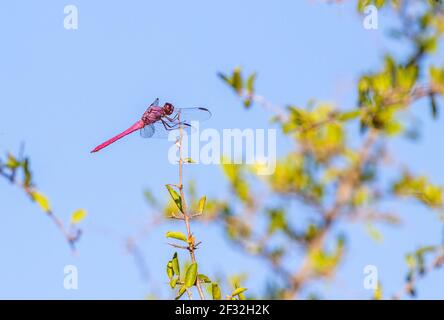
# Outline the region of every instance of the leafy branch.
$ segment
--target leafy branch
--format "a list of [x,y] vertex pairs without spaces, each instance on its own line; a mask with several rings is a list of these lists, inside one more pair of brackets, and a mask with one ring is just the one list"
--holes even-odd
[[[419,279],[424,277],[428,274],[435,270],[440,269],[444,264],[444,248],[441,244],[440,246],[427,246],[421,247],[414,252],[406,255],[406,261],[409,268],[409,271],[406,277],[406,281],[404,287],[397,293],[392,298],[397,300],[402,298],[406,294],[414,298],[417,294],[416,286]],[[433,254],[435,255],[430,263],[426,263],[426,256]]]
[[78,225],[85,217],[87,213],[84,209],[79,209],[72,213],[69,227],[67,228],[61,219],[55,215],[51,207],[49,199],[37,189],[33,181],[33,176],[30,167],[30,158],[20,155],[16,157],[11,154],[7,154],[6,161],[0,159],[0,176],[19,188],[28,196],[31,201],[37,204],[40,208],[53,222],[63,235],[73,252],[76,252],[76,244],[81,237],[82,231],[78,226]]
[[[191,263],[184,265],[185,273],[181,275],[181,269],[178,255],[176,251],[172,258],[167,264],[166,270],[170,285],[172,289],[179,287],[176,297],[177,300],[186,292],[189,299],[193,299],[191,288],[195,286],[201,300],[205,299],[203,285],[207,285],[207,288],[210,292],[213,299],[217,300],[221,299],[222,295],[220,287],[218,283],[213,281],[207,276],[198,272],[198,265],[196,257],[196,251],[201,243],[201,241],[197,241],[191,230],[191,220],[203,215],[206,204],[206,196],[201,197],[197,203],[197,208],[192,214],[186,201],[183,178],[183,167],[185,163],[193,163],[192,159],[184,159],[182,146],[183,136],[183,128],[179,127],[180,135],[176,143],[179,150],[179,183],[166,185],[168,191],[172,200],[179,211],[178,213],[171,212],[170,218],[183,221],[185,225],[186,234],[178,231],[167,231],[166,237],[180,241],[177,243],[168,243],[173,247],[179,249],[188,251]],[[244,293],[247,289],[236,285],[231,294],[227,295],[227,299],[245,299]]]
[[[179,149],[179,185],[166,185],[171,197],[179,210],[179,215],[172,214],[172,217],[184,221],[186,230],[186,235],[180,232],[167,232],[166,236],[186,243],[186,245],[181,245],[170,243],[171,246],[188,251],[192,263],[187,267],[184,280],[182,283],[180,280],[180,270],[177,252],[167,266],[167,273],[170,279],[170,285],[173,289],[177,285],[181,285],[180,286],[176,299],[180,298],[186,291],[189,298],[192,299],[192,295],[190,288],[194,286],[196,287],[201,300],[204,300],[205,298],[201,283],[202,276],[199,277],[198,272],[198,266],[195,252],[199,245],[191,231],[190,221],[194,216],[190,215],[185,196],[183,178],[183,166],[184,164],[182,140],[183,142],[183,127],[180,125],[180,135],[176,143]],[[203,211],[204,202],[202,203],[200,213]],[[179,191],[179,194],[174,188],[175,186]],[[177,274],[177,277],[172,277]]]
[[[403,173],[400,180],[385,184],[377,180],[378,175],[390,156],[385,145],[388,139],[404,134],[407,138],[411,125],[400,115],[409,111],[410,107],[418,101],[428,99],[433,119],[439,114],[438,98],[444,94],[444,66],[423,66],[424,58],[433,52],[444,30],[444,14],[442,6],[430,1],[421,4],[425,8],[414,16],[406,14],[409,1],[376,1],[378,7],[392,2],[404,26],[409,23],[410,28],[400,30],[403,39],[407,39],[414,49],[403,64],[387,53],[382,69],[376,72],[362,75],[357,84],[358,100],[354,108],[338,110],[328,104],[310,103],[307,108],[291,105],[284,109],[276,106],[254,92],[255,72],[243,80],[242,70],[238,67],[230,74],[218,75],[242,100],[245,108],[250,108],[256,103],[273,112],[273,121],[280,126],[284,135],[291,137],[296,143],[296,149],[278,161],[275,174],[267,178],[257,177],[245,166],[224,166],[224,171],[237,201],[211,200],[214,213],[206,215],[223,221],[230,239],[242,249],[267,261],[284,282],[271,296],[281,298],[292,298],[300,296],[301,292],[314,280],[331,277],[342,260],[342,253],[346,249],[344,237],[337,236],[336,245],[332,247],[329,240],[342,221],[356,220],[365,212],[372,212],[366,215],[367,224],[383,217],[391,224],[393,215],[386,216],[379,207],[383,197],[380,190],[396,198],[413,197],[430,209],[441,209],[443,202],[443,189],[432,184],[426,177]],[[304,227],[295,228],[289,218],[293,213],[288,207],[295,199],[311,221]],[[357,147],[348,140],[352,123],[357,123],[360,128],[359,143]],[[295,247],[300,248],[303,256],[300,265],[295,267],[289,259]],[[263,232],[260,227],[255,228],[252,216],[258,216],[269,227]],[[359,1],[360,10],[374,1]],[[442,259],[438,257],[434,266],[440,265]],[[271,199],[263,206],[264,199]],[[263,186],[255,182],[264,182]]]

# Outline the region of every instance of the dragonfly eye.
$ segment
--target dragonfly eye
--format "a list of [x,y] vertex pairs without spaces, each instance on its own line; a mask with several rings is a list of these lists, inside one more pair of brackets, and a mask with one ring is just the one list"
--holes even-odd
[[164,110],[166,115],[170,115],[172,114],[174,110],[174,106],[170,103],[165,103]]

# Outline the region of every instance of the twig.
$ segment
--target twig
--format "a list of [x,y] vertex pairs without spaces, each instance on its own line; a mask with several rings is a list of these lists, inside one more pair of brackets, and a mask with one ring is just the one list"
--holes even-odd
[[[61,219],[60,219],[54,214],[52,210],[50,210],[44,213],[51,219],[56,226],[61,232],[69,245],[74,254],[76,250],[75,244],[79,239],[81,235],[81,230],[76,229],[74,234],[68,231]],[[32,200],[32,193],[33,191],[31,187],[27,186],[23,183],[20,182],[15,179],[15,174],[8,175],[1,167],[0,170],[0,176],[5,177],[8,181],[24,191]]]
[[[188,214],[187,204],[185,197],[183,179],[183,162],[184,164],[183,155],[183,149],[182,145],[183,135],[183,128],[181,125],[179,129],[180,133],[180,137],[178,142],[179,152],[179,183],[177,186],[179,189],[181,200],[181,204],[183,215],[183,220],[185,223],[187,233],[187,237],[189,245],[186,249],[188,249],[192,262],[196,264],[195,250],[197,245],[194,243],[194,239],[191,230],[190,223],[190,219],[193,217]],[[199,278],[197,276],[196,281],[196,286],[201,300],[205,300],[205,298],[200,282]],[[189,298],[192,299],[191,291],[189,293]],[[179,123],[180,121],[180,113],[179,115]]]
[[[337,217],[342,212],[342,208],[347,204],[352,193],[352,191],[359,179],[360,170],[367,160],[371,147],[374,143],[378,135],[377,130],[371,130],[359,154],[358,160],[346,173],[341,180],[337,189],[336,199],[333,206],[325,215],[323,228],[319,230],[315,237],[310,242],[307,247],[307,252],[310,253],[321,249],[329,232]],[[312,264],[310,254],[307,254],[303,260],[299,271],[291,278],[291,288],[286,292],[285,297],[290,298],[299,292],[302,286],[312,275]]]
[[415,293],[415,285],[419,277],[422,277],[431,272],[439,268],[444,265],[444,253],[441,248],[441,253],[437,255],[430,265],[424,269],[421,273],[416,274],[412,274],[409,280],[406,282],[404,287],[397,293],[392,297],[392,299],[397,300],[401,299],[405,294],[410,294],[411,296],[414,291]]
[[248,90],[243,90],[239,92],[238,91],[239,96],[243,99],[246,100],[250,100],[258,104],[264,108],[266,110],[270,111],[275,114],[278,119],[282,122],[284,122],[287,118],[287,116],[282,108],[276,105],[275,105],[269,101],[264,97],[247,91]]

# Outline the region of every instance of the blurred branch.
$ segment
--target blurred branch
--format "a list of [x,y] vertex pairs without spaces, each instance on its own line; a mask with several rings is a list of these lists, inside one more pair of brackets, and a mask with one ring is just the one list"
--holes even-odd
[[303,260],[298,272],[292,276],[291,285],[290,289],[286,293],[286,297],[290,298],[297,294],[305,283],[312,277],[312,265],[309,253],[317,251],[322,249],[328,234],[337,218],[341,213],[342,209],[348,204],[353,190],[359,182],[359,176],[362,168],[365,164],[368,158],[370,150],[376,141],[379,133],[375,130],[371,130],[367,138],[363,144],[357,161],[342,177],[337,188],[336,199],[332,208],[325,213],[323,226],[311,240],[306,249],[308,253]]
[[[415,297],[417,293],[416,290],[417,283],[419,279],[436,270],[441,268],[444,264],[444,247],[441,246],[437,248],[438,253],[429,265],[425,266],[421,265],[425,262],[422,261],[416,269],[412,266],[412,269],[406,278],[406,282],[404,287],[396,294],[391,298],[397,300],[402,299],[404,295],[410,295],[411,297]],[[420,260],[424,259],[420,254]],[[426,252],[422,252],[423,255]]]
[[[29,165],[29,159],[21,155],[16,158],[12,154],[8,154],[6,163],[0,160],[0,176],[6,179],[10,183],[16,186],[24,192],[32,201],[40,206],[40,207],[61,232],[69,245],[72,251],[76,253],[76,245],[82,233],[81,229],[77,228],[76,224],[82,220],[87,213],[83,210],[79,210],[74,213],[72,217],[72,222],[69,229],[65,227],[63,221],[56,216],[50,206],[48,200],[44,195],[37,191],[32,180],[32,174]],[[20,170],[22,172],[23,180],[18,180],[18,174]]]

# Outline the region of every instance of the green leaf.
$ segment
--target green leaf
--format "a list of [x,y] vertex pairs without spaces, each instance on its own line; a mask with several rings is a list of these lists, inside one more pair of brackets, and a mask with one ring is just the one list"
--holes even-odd
[[235,296],[240,294],[246,291],[247,289],[248,288],[240,287],[238,288],[237,288],[232,292],[231,296]]
[[248,78],[246,84],[246,89],[248,96],[244,101],[244,106],[247,108],[251,106],[254,92],[254,84],[256,77],[256,73],[252,73]]
[[434,36],[426,37],[420,39],[420,45],[423,49],[424,51],[428,53],[432,53],[436,51],[437,47],[437,37],[433,35]]
[[49,213],[51,212],[51,209],[49,201],[45,195],[36,191],[33,191],[30,193],[32,198],[40,207],[44,212]]
[[198,205],[198,214],[202,214],[204,210],[206,202],[206,196],[204,196],[199,200]]
[[375,228],[373,224],[369,223],[366,226],[366,230],[368,234],[372,239],[372,240],[376,242],[381,243],[383,242],[383,236],[381,232],[377,229]]
[[184,285],[179,289],[178,294],[175,299],[176,300],[180,299],[181,296],[185,293],[186,289],[187,289],[185,285]]
[[178,192],[176,190],[175,191],[171,185],[166,185],[166,187],[168,191],[169,192],[171,197],[180,211],[183,213],[182,202],[181,198]]
[[187,239],[186,235],[181,232],[169,231],[166,233],[166,237],[168,238],[172,238],[186,242],[187,242]]
[[195,284],[197,276],[197,263],[193,263],[189,265],[186,271],[185,278],[184,283],[185,281],[185,286],[188,288],[192,287]]
[[178,259],[178,255],[176,251],[173,256],[172,262],[172,266],[173,270],[176,275],[180,275],[180,268]]
[[284,210],[280,209],[270,209],[268,213],[270,216],[270,222],[268,227],[268,231],[271,235],[272,234],[277,231],[285,229],[287,226],[286,216],[286,212]]
[[431,66],[429,70],[430,72],[430,76],[433,83],[440,85],[444,85],[444,68],[442,69],[436,68],[438,67]]
[[198,274],[198,278],[201,282],[206,283],[210,283],[212,282],[210,278],[207,276],[203,274]]
[[241,69],[240,67],[236,67],[233,72],[232,78],[231,80],[231,84],[234,90],[235,90],[239,93],[242,91],[243,87],[243,81],[241,73]]
[[249,94],[253,94],[254,92],[254,84],[257,74],[254,72],[248,77],[246,85],[246,88]]
[[71,219],[71,223],[73,224],[77,224],[81,222],[86,216],[87,214],[86,210],[82,209],[78,209],[72,214]]
[[196,163],[192,158],[188,157],[188,158],[183,159],[184,163],[188,163],[191,164]]
[[216,283],[212,283],[212,294],[213,300],[221,300],[221,292],[218,284]]
[[29,160],[27,157],[23,162],[24,180],[24,185],[25,187],[29,187],[31,186],[31,182],[32,178],[31,172],[29,168]]
[[168,278],[170,278],[171,279],[174,275],[174,273],[172,261],[169,261],[167,264],[166,270]]
[[354,119],[360,116],[361,112],[361,110],[354,110],[346,112],[345,112],[339,115],[338,120],[341,121],[346,121]]
[[376,288],[374,292],[374,296],[373,299],[376,300],[382,300],[383,297],[382,286],[380,283],[378,283]]
[[414,269],[416,265],[416,261],[413,254],[407,254],[406,257],[406,262],[409,268],[410,269]]
[[174,289],[176,285],[178,280],[179,280],[179,277],[174,277],[176,278],[171,278],[170,281],[170,286],[173,290]]
[[14,155],[8,154],[6,164],[7,167],[13,170],[19,167],[20,166],[20,162],[13,156]]

